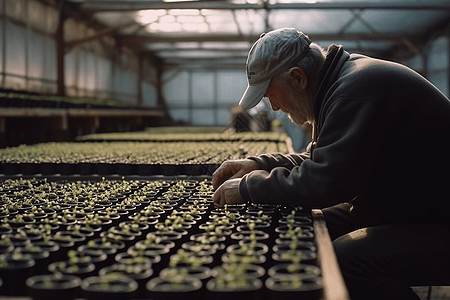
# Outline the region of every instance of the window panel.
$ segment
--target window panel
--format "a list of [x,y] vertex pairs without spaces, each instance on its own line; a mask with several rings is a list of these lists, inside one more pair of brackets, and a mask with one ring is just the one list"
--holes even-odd
[[192,125],[201,126],[206,126],[215,125],[214,110],[212,109],[196,109],[192,111]]
[[11,23],[12,22],[6,22],[6,73],[10,73],[18,75],[25,75],[25,44],[26,32],[24,28]]
[[200,104],[207,104],[212,105],[214,102],[214,72],[191,72],[192,79],[191,77],[192,87],[192,99],[193,105]]
[[188,84],[189,76],[188,72],[181,72],[177,74],[171,73],[167,73],[164,79],[169,80],[165,84],[163,88],[163,92],[165,97],[166,102],[169,106],[184,105],[186,106],[188,104],[189,94],[189,88]]

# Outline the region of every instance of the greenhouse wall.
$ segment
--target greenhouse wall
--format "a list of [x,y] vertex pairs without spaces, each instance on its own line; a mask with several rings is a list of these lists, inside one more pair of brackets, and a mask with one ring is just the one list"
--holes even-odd
[[[46,94],[57,94],[57,44],[54,37],[57,29],[58,15],[56,8],[47,6],[36,0],[0,0],[0,89],[24,91]],[[140,85],[143,105],[158,106],[155,72],[148,61],[141,62],[135,55],[116,47],[110,39],[104,38],[82,44],[67,50],[64,60],[65,66],[65,83],[67,96],[118,99],[135,105],[139,95],[138,90]],[[245,69],[222,70],[218,69],[198,70],[173,70],[165,72],[163,80],[163,94],[169,108],[169,112],[174,120],[195,125],[222,126],[230,123],[230,108],[237,104],[246,86]],[[425,60],[416,55],[400,61],[422,73],[448,96],[450,92],[449,81],[449,39],[446,35],[432,39],[422,50],[425,54]],[[83,23],[70,18],[65,21],[65,41],[75,41],[97,34],[94,30]],[[145,79],[138,83],[137,64],[142,64]]]
[[36,1],[12,0],[0,0],[0,68],[1,72],[0,79],[0,86],[7,89],[24,90],[39,92],[50,92],[56,89],[56,44],[55,40],[50,35],[56,31],[56,22],[57,18],[56,11],[44,6]]
[[424,75],[449,98],[450,93],[449,80],[450,82],[449,73],[450,75],[449,64],[449,38],[446,36],[440,36],[429,41],[425,46],[423,50],[425,54],[423,59],[420,55],[415,55],[406,59],[401,60],[401,62],[409,66]]
[[428,79],[432,82],[442,91],[448,96],[450,95],[449,84],[449,37],[440,37],[430,42],[427,47],[428,59],[427,57],[428,75]]
[[[0,0],[0,88],[6,90],[23,91],[44,94],[57,94],[57,45],[55,36],[58,24],[58,12],[56,8],[47,6],[36,0]],[[138,60],[133,54],[118,48],[106,37],[81,44],[66,50],[64,61],[66,95],[72,97],[83,97],[120,100],[132,104],[136,104],[139,86],[137,72]],[[96,31],[88,27],[84,23],[68,18],[65,22],[64,33],[66,42],[81,40],[87,37],[95,35]],[[150,84],[143,80],[141,87],[143,104],[149,106],[156,106],[157,102],[154,84]],[[144,62],[147,69],[151,68],[151,64]],[[144,75],[151,73],[147,70]]]
[[193,125],[210,126],[226,126],[231,121],[230,108],[237,104],[247,85],[244,68],[241,70],[200,70],[192,71],[190,70],[166,72],[163,79],[164,83],[163,90],[166,102],[169,108],[169,112],[175,121],[188,123]]

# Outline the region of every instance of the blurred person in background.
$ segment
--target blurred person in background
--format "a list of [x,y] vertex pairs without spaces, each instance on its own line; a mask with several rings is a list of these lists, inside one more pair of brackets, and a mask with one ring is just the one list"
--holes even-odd
[[301,126],[296,125],[292,122],[287,114],[281,111],[271,111],[269,102],[264,99],[254,107],[249,110],[249,114],[252,116],[257,116],[263,113],[267,113],[269,120],[271,120],[272,127],[272,131],[280,130],[288,135],[291,140],[292,144],[292,149],[296,152],[304,152],[311,138],[310,135],[310,124],[305,124]]

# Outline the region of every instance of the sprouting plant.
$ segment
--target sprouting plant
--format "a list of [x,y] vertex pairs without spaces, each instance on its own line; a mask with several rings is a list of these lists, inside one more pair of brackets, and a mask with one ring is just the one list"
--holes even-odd
[[291,237],[291,239],[295,239],[297,240],[303,236],[303,229],[300,227],[294,227],[296,228],[291,228],[286,232],[287,236]]
[[48,288],[52,286],[53,286],[53,279],[49,276],[43,276],[42,278],[42,282],[44,286]]
[[231,219],[237,219],[238,215],[238,213],[237,212],[233,212],[229,211],[226,207],[225,212],[225,216]]
[[8,268],[9,264],[8,260],[5,258],[0,258],[0,269],[3,268]]
[[254,232],[256,227],[256,225],[254,221],[250,219],[247,219],[247,224],[250,231]]
[[72,232],[76,234],[80,234],[81,226],[82,225],[76,224],[72,227]]
[[297,262],[299,263],[302,259],[304,255],[301,251],[297,251],[297,249],[292,247],[292,244],[290,245],[291,249],[281,254],[280,258],[283,260],[288,260],[293,262]]
[[145,245],[147,246],[151,246],[157,244],[158,244],[162,241],[161,237],[154,235],[156,234],[150,233],[149,234],[148,233],[144,242]]
[[300,263],[301,259],[299,258],[295,258],[287,267],[287,271],[292,274],[292,273],[296,273],[300,271],[301,267]]
[[173,268],[167,270],[166,277],[174,287],[175,287],[180,284],[182,284],[185,279],[189,274],[188,275],[188,270],[185,268],[179,268],[175,269]]
[[21,230],[21,231],[16,232],[14,236],[18,238],[27,238],[27,234],[26,232]]
[[250,255],[242,255],[234,253],[230,253],[228,256],[228,259],[230,263],[241,264],[246,265],[244,264],[249,264],[254,263],[256,259],[255,256]]
[[2,237],[1,244],[7,245],[5,246],[9,246],[13,245],[13,244],[9,236],[5,236],[3,239]]
[[259,212],[258,210],[257,217],[258,215],[258,220],[262,220],[265,221],[269,219],[269,216],[265,214],[264,213],[261,209]]
[[52,237],[50,233],[44,233],[43,232],[42,237],[44,243],[49,243],[51,241]]
[[295,289],[299,288],[303,285],[303,281],[301,277],[297,276],[293,276],[291,277],[283,278],[280,283],[284,286]]
[[178,250],[174,256],[173,254],[170,258],[169,265],[171,267],[175,267],[179,264],[181,263],[189,265],[193,267],[198,267],[202,265],[204,261],[204,257],[196,255],[194,251],[188,252],[183,249],[178,249]]
[[135,275],[141,273],[143,269],[142,265],[136,264],[131,264],[129,265],[127,264],[124,270],[125,273],[127,274],[131,274]]
[[95,248],[97,244],[96,243],[94,240],[89,240],[87,244],[87,247],[90,248]]
[[155,224],[155,229],[158,231],[165,231],[166,227],[164,223],[158,222],[160,223]]
[[217,242],[217,236],[215,235],[211,235],[207,234],[209,235],[200,235],[194,238],[194,242],[199,243],[203,245],[208,245],[213,244]]
[[120,278],[125,275],[120,272],[112,272],[105,274],[106,275],[100,277],[99,283],[99,287],[104,290],[107,290],[111,288],[111,285],[118,281],[119,281]]
[[143,256],[144,253],[146,249],[147,248],[145,244],[136,244],[133,252],[131,255],[134,256]]
[[199,183],[199,187],[198,190],[201,196],[202,195],[207,195],[212,192],[213,192],[213,189],[212,184],[208,183],[207,178]]
[[112,246],[112,242],[106,237],[101,237],[100,241],[98,242],[94,240],[92,240],[88,241],[87,246],[89,248],[94,248],[99,247],[104,248],[108,248]]
[[122,240],[124,238],[121,235],[113,233],[114,232],[109,232],[106,234],[106,238],[107,238],[113,241],[117,242]]
[[[122,223],[118,225],[120,226],[119,227],[120,231],[121,232],[125,234],[129,234],[133,232],[137,232],[139,229],[139,225],[134,223],[128,224],[130,223]],[[112,227],[108,230],[111,232],[116,232],[116,229]]]
[[78,263],[79,261],[79,257],[77,256],[77,252],[74,250],[69,250],[67,254],[68,258],[69,264],[74,265]]
[[37,246],[30,243],[31,244],[26,244],[24,248],[29,252],[33,253],[37,253],[41,251],[43,249],[39,246]]
[[220,235],[224,234],[223,233],[223,231],[221,227],[220,226],[216,226],[214,230],[215,234]]
[[247,267],[245,263],[243,264],[236,263],[232,263],[223,268],[219,269],[218,273],[216,277],[216,283],[219,288],[238,289],[244,287],[248,284],[248,279],[245,273],[246,267]]
[[295,223],[295,210],[292,210],[290,214],[286,217],[287,223],[289,228],[292,228],[294,223]]

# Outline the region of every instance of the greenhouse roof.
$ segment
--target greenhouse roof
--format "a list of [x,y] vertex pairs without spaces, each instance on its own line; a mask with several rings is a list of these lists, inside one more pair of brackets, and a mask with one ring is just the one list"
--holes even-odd
[[249,49],[262,32],[284,27],[292,27],[305,33],[314,41],[326,48],[330,43],[341,44],[350,52],[358,52],[379,57],[389,57],[403,50],[420,53],[423,42],[430,36],[449,33],[450,0],[336,0],[332,1],[310,0],[227,0],[204,1],[144,0],[68,0],[111,30],[121,44],[130,45],[162,59],[166,65],[171,66],[191,68],[232,68],[245,66],[246,57]]

